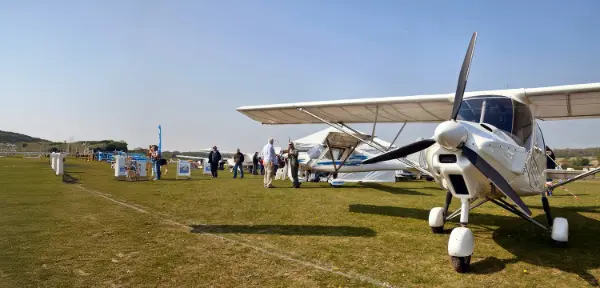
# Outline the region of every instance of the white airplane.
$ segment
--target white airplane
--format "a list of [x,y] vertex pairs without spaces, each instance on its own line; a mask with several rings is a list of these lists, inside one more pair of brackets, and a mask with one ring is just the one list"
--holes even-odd
[[[546,192],[560,186],[599,173],[600,169],[585,172],[559,184],[546,185],[546,178],[569,178],[563,170],[546,170],[546,158],[544,138],[537,121],[591,118],[600,118],[600,83],[519,89],[471,92],[465,93],[466,84],[477,33],[474,33],[465,57],[459,77],[456,93],[448,94],[346,100],[243,107],[236,109],[251,118],[266,124],[286,124],[325,123],[334,127],[345,126],[349,123],[386,122],[440,122],[432,138],[419,141],[365,160],[366,165],[406,156],[424,150],[425,167],[442,187],[448,191],[444,207],[433,208],[429,215],[429,225],[434,233],[440,233],[446,221],[460,215],[460,227],[454,228],[450,235],[448,250],[454,269],[461,273],[468,271],[474,247],[473,233],[467,226],[469,219],[469,211],[487,202],[493,203],[549,232],[551,238],[556,244],[565,245],[568,241],[568,221],[564,218],[552,218]],[[520,197],[539,195],[548,222],[545,226],[534,219],[530,210]],[[453,197],[460,198],[461,208],[448,216],[448,208]]]
[[[360,177],[353,180],[345,180],[337,179],[337,174],[362,172],[385,171],[408,170],[415,166],[418,166],[417,159],[394,159],[374,164],[363,164],[362,162],[381,153],[379,150],[374,149],[370,146],[363,143],[363,140],[388,151],[395,146],[380,139],[355,130],[341,130],[331,127],[292,142],[299,151],[300,175],[303,175],[307,182],[312,172],[326,172],[335,179],[328,178],[329,183],[335,186],[343,185],[346,182],[361,182]],[[395,178],[393,171],[388,178],[393,181]]]

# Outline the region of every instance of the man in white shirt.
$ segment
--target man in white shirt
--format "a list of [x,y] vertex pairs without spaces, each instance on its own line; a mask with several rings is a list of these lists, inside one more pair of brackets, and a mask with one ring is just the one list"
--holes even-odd
[[273,169],[274,163],[276,159],[275,151],[273,145],[274,140],[271,138],[269,138],[268,143],[264,146],[262,150],[263,160],[263,164],[265,168],[264,181],[264,187],[269,188],[275,188],[272,184],[273,174]]

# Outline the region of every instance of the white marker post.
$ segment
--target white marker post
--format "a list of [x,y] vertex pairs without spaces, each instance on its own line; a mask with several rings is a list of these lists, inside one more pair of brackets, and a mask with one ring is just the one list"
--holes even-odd
[[146,164],[147,163],[146,160],[137,160],[137,168],[139,172],[139,176],[142,177],[147,177]]
[[125,160],[123,156],[119,155],[115,155],[114,158],[115,162],[114,165],[115,173],[115,177],[126,176],[125,167]]
[[54,172],[55,170],[56,172],[56,154],[57,153],[53,152],[51,154],[51,166]]
[[56,157],[55,155],[56,162],[56,166],[55,164],[56,170],[56,175],[63,175],[64,173],[64,164],[63,160],[65,155],[61,154],[62,153],[57,153]]

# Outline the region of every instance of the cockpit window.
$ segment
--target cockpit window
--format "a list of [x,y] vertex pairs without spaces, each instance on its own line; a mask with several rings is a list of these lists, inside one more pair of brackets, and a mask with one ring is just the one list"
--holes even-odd
[[478,96],[469,98],[463,100],[458,115],[458,120],[489,124],[501,130],[514,139],[517,144],[521,145],[525,145],[532,132],[532,116],[529,107],[508,97],[500,96]]

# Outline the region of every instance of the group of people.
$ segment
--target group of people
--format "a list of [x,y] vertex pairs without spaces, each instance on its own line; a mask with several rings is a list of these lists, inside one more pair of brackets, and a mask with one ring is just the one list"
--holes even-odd
[[[279,160],[281,156],[276,154],[273,144],[274,142],[273,138],[269,138],[268,143],[263,147],[262,152],[262,165],[265,169],[264,177],[263,182],[265,188],[275,188],[272,184],[273,178],[276,172],[280,165]],[[299,188],[300,184],[298,180],[298,171],[299,165],[298,158],[299,152],[294,146],[293,142],[290,142],[287,149],[281,151],[281,154],[286,153],[288,154],[288,164],[290,168],[294,188]],[[254,166],[256,167],[256,163]]]
[[[218,172],[220,164],[222,157],[218,150],[217,146],[213,146],[211,151],[209,152],[208,159],[208,163],[210,164],[211,174],[211,178],[218,178]],[[243,164],[245,160],[244,155],[240,151],[240,149],[236,149],[238,150],[234,156],[234,160],[235,164],[233,168],[233,178],[237,178],[237,173],[239,168],[241,173],[240,178],[244,178],[243,169]]]
[[[299,152],[294,146],[293,142],[290,142],[287,149],[282,150],[280,154],[276,153],[273,145],[274,141],[271,137],[268,142],[262,149],[261,155],[256,151],[253,157],[253,163],[252,174],[257,175],[259,166],[264,177],[263,182],[265,188],[275,188],[272,184],[276,171],[286,163],[283,159],[283,154],[288,153],[288,164],[290,168],[294,188],[299,188],[300,184],[298,177],[299,162],[298,159]],[[216,146],[214,146],[208,156],[208,162],[210,165],[212,178],[217,178],[219,166],[222,159],[222,157]],[[240,174],[240,178],[244,178],[243,165],[245,159],[244,155],[238,148],[233,158],[234,162],[233,173],[233,178],[237,178],[239,169]]]

